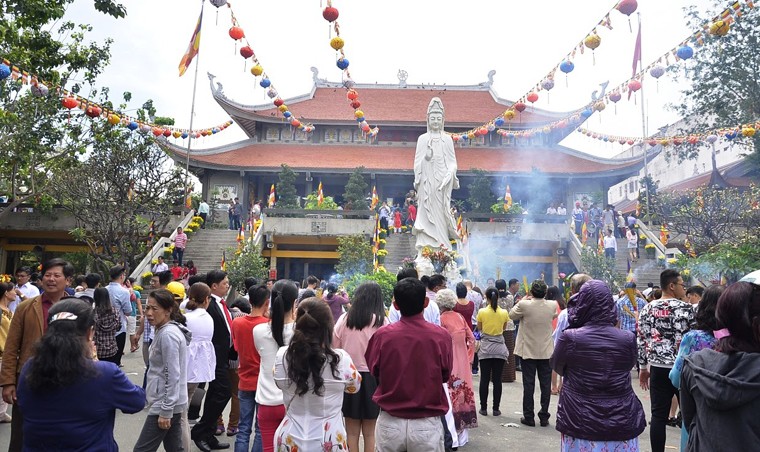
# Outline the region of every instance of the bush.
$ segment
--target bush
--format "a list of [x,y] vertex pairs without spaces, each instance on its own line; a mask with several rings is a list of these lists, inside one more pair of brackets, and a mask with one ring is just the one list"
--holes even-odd
[[354,235],[352,236],[344,236],[338,237],[338,252],[340,256],[340,261],[336,266],[336,272],[345,277],[349,277],[356,273],[369,273],[372,269],[373,253],[371,244],[367,238],[363,235]]
[[228,249],[225,255],[228,260],[226,262],[226,268],[231,288],[236,291],[240,292],[244,291],[244,280],[248,277],[253,277],[259,280],[263,280],[267,277],[269,265],[266,258],[263,257],[259,248],[248,245],[241,250],[232,248]]
[[327,196],[324,197],[322,205],[318,207],[318,196],[317,192],[313,192],[306,197],[304,209],[307,210],[338,210],[338,205],[334,201],[333,197]]
[[396,276],[393,274],[386,271],[379,271],[375,273],[356,274],[344,283],[346,289],[350,296],[354,293],[357,287],[361,284],[368,281],[376,281],[380,286],[383,294],[383,298],[386,308],[390,308],[393,298],[393,289],[396,283]]

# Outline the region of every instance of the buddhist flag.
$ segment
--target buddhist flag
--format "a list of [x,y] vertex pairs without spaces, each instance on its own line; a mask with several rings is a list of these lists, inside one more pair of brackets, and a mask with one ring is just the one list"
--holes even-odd
[[[638,67],[641,63],[642,36],[641,31],[641,23],[639,20],[639,25],[637,37],[635,44],[633,60],[632,67],[632,77],[636,77]],[[628,99],[630,100],[633,90],[629,89],[628,94]]]
[[244,230],[245,232],[245,226],[241,224],[241,228],[240,228],[237,240],[239,243],[243,243],[245,239]]
[[379,202],[379,198],[377,193],[376,186],[373,186],[372,192],[371,205],[371,209],[374,210]]
[[318,207],[321,207],[324,201],[324,197],[323,190],[322,182],[320,182],[318,188]]
[[526,294],[527,296],[530,292],[530,290],[527,278],[526,276],[523,276],[523,283]]
[[640,201],[637,200],[636,208],[635,212],[637,219],[640,215],[641,207],[641,205]]
[[268,199],[268,206],[269,208],[273,208],[275,204],[275,186],[276,185],[272,184],[270,189],[270,193]]
[[203,4],[200,15],[186,52],[183,56],[179,65],[179,76],[182,76],[186,71],[193,59],[198,54],[200,45]]
[[601,230],[600,229],[598,236],[598,246],[599,254],[603,254],[604,252],[604,236]]
[[583,222],[581,232],[581,240],[583,245],[585,245],[587,240],[587,226],[586,222]]
[[456,228],[458,237],[461,239],[463,235],[462,218],[461,214],[460,214],[457,220]]
[[223,253],[223,254],[221,262],[220,268],[222,271],[226,271],[226,256],[224,252]]
[[513,203],[510,189],[509,185],[507,185],[505,194],[504,199],[504,209],[505,211],[510,209]]
[[631,262],[630,257],[627,261],[627,271],[626,282],[634,282],[635,280],[635,276],[632,270]]
[[187,209],[191,209],[192,207],[192,193],[190,189],[188,189],[185,201],[185,206]]

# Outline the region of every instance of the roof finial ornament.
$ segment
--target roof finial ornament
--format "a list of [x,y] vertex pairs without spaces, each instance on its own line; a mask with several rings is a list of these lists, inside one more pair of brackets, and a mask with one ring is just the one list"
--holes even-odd
[[406,87],[407,85],[406,81],[408,77],[408,72],[402,69],[399,69],[397,76],[399,80],[399,86],[402,87]]
[[223,86],[220,82],[216,82],[216,89],[213,88],[213,86],[215,79],[215,75],[207,71],[207,75],[209,79],[210,83],[211,86],[212,84],[212,91],[219,95],[224,95],[223,90]]
[[594,90],[591,95],[592,101],[594,102],[604,97],[609,81],[606,81],[600,84],[600,85],[602,89],[601,94],[597,95],[597,90]]
[[490,88],[493,84],[494,74],[495,76],[496,72],[495,70],[490,70],[488,73],[488,79],[487,86]]
[[317,85],[319,81],[318,72],[319,72],[317,68],[313,66],[310,69],[313,74],[312,79],[313,77],[313,82],[316,86]]

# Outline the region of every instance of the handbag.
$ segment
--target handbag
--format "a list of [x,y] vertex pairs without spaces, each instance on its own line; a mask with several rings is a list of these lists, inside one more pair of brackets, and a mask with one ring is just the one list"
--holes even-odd
[[481,336],[482,338],[480,331],[476,330],[473,333],[475,340],[474,349],[477,354],[480,349],[481,345]]

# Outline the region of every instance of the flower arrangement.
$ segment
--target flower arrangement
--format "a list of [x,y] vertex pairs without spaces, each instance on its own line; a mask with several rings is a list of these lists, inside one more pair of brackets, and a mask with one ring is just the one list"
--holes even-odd
[[458,256],[455,252],[449,250],[445,245],[441,244],[439,249],[433,249],[432,247],[428,246],[423,247],[421,253],[423,257],[429,259],[436,271],[441,271]]
[[195,231],[194,230],[188,227],[187,227],[183,229],[183,233],[184,232],[187,234],[191,234]]
[[202,222],[197,222],[194,220],[189,223],[185,229],[186,233],[189,229],[191,232],[195,232],[200,229],[201,225]]
[[683,269],[681,272],[682,277],[689,277],[690,275],[690,270],[688,269]]
[[168,252],[173,252],[173,251],[175,247],[174,243],[167,243],[165,246],[166,250],[170,251]]
[[[150,271],[147,271],[141,275],[141,278],[144,280],[149,280],[153,275],[154,274]],[[152,261],[153,265],[157,264],[157,259]]]
[[406,257],[402,260],[401,264],[401,268],[415,268],[415,262],[414,258],[410,257]]
[[385,248],[388,240],[380,238],[378,242],[379,248],[381,250]]
[[8,274],[4,274],[0,275],[0,282],[7,283],[11,282],[12,280],[12,276]]
[[386,238],[388,234],[388,232],[386,229],[380,228],[379,231],[379,238],[382,239]]
[[670,258],[666,260],[669,265],[673,265],[677,263],[677,259],[675,258]]
[[645,245],[645,249],[648,250],[653,250],[655,249],[655,245],[651,243]]
[[378,249],[377,256],[379,257],[383,257],[387,256],[388,252],[386,249],[380,249],[379,251]]
[[199,224],[203,224],[204,221],[202,217],[198,216],[193,216],[191,220],[191,222],[194,222]]
[[135,284],[135,285],[132,286],[133,290],[135,290],[139,292],[141,292],[143,291],[143,287],[140,285]]

